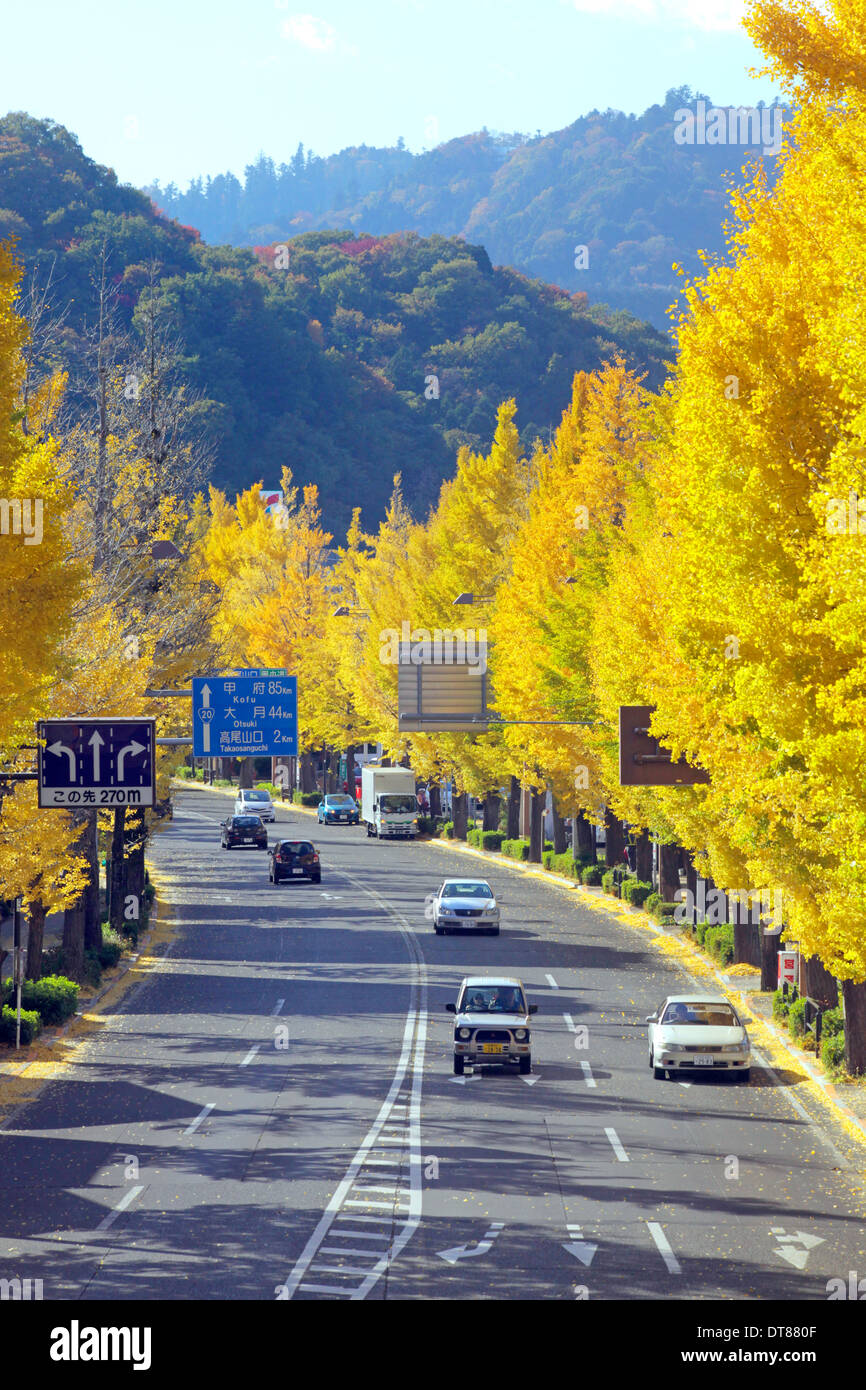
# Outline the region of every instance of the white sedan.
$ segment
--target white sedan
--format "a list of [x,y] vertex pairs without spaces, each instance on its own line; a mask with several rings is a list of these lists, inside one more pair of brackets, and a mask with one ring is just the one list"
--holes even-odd
[[656,1012],[645,1019],[648,1025],[649,1063],[656,1079],[664,1079],[668,1072],[730,1071],[747,1083],[750,1076],[750,1044],[744,1020],[739,1017],[733,1005],[723,995],[693,993],[668,996]]
[[500,918],[499,905],[489,884],[480,880],[446,880],[427,900],[426,914],[432,921],[437,935],[446,934],[451,931],[479,930],[497,936],[500,929]]

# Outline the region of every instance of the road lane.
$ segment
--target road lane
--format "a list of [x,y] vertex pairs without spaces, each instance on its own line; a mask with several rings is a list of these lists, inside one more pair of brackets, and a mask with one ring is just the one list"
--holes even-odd
[[[439,847],[368,840],[362,828],[324,826],[284,806],[270,831],[314,838],[323,854],[323,884],[268,884],[265,854],[219,851],[216,827],[230,802],[215,791],[182,789],[175,819],[154,842],[155,866],[170,877],[169,903],[181,926],[170,955],[79,1050],[75,1064],[0,1132],[0,1153],[13,1197],[0,1221],[1,1273],[43,1278],[46,1298],[575,1298],[825,1298],[827,1279],[864,1265],[862,1191],[843,1164],[851,1146],[834,1132],[842,1160],[824,1146],[767,1074],[755,1070],[748,1088],[701,1075],[689,1086],[654,1081],[647,1065],[645,1015],[682,984],[682,972],[633,928],[578,903],[568,890]],[[531,1078],[489,1067],[452,1076],[452,1017],[444,1011],[464,973],[517,973],[537,1004]],[[504,905],[501,936],[436,936],[424,915],[424,898],[446,874],[487,876]],[[45,1179],[38,1206],[28,1203],[26,1182],[36,1166]],[[424,1051],[418,1049],[421,977],[427,988]],[[606,1130],[614,1133],[629,1161],[622,1161]]]

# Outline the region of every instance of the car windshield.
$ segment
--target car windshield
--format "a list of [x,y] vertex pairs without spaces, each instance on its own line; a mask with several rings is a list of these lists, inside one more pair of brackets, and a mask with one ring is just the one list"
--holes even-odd
[[668,1025],[699,1025],[719,1027],[733,1027],[740,1026],[733,1008],[729,1004],[702,1001],[686,1002],[673,1002],[666,1007],[661,1023]]
[[344,807],[354,807],[355,803],[352,797],[345,795],[329,795],[325,799],[327,806]]
[[311,853],[313,852],[313,846],[308,842],[304,842],[282,841],[280,847],[281,852],[297,855]]
[[458,1011],[462,1013],[473,1012],[503,1012],[524,1014],[526,1010],[525,1000],[521,989],[511,986],[473,986],[466,989],[461,999]]
[[270,796],[268,792],[263,790],[246,790],[241,794],[242,800],[253,802],[266,802],[270,800]]
[[392,794],[382,794],[379,799],[381,810],[391,813],[411,813],[417,810],[416,798],[410,794]]
[[443,884],[442,896],[446,898],[465,897],[492,898],[493,894],[489,886],[483,882],[466,882],[456,881]]
[[257,828],[262,824],[259,816],[250,816],[239,816],[234,818],[234,824],[235,828],[241,828],[246,829]]

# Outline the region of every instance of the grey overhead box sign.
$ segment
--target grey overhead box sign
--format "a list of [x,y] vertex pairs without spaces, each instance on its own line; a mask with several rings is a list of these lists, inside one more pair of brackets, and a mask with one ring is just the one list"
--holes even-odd
[[400,643],[398,670],[398,697],[399,727],[401,732],[479,732],[497,719],[487,711],[488,685],[486,642],[472,643],[467,651],[461,642],[437,643]]

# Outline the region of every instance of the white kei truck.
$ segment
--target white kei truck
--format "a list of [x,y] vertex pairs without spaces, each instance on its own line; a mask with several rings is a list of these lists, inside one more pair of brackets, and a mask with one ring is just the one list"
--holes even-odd
[[418,832],[418,807],[415,788],[416,784],[415,773],[410,769],[399,767],[385,767],[364,765],[361,774],[362,795],[361,818],[366,823],[367,837],[388,838],[414,838]]

